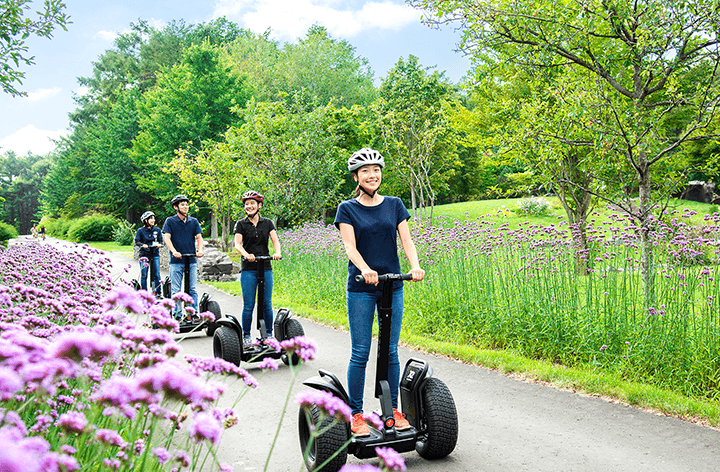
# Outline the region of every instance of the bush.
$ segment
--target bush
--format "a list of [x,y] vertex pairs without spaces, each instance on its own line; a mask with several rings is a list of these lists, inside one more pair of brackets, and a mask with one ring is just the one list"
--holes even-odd
[[67,237],[67,233],[70,227],[73,222],[73,220],[66,218],[59,218],[43,217],[38,225],[45,228],[47,234],[54,237],[63,239]]
[[0,221],[0,243],[6,243],[9,239],[18,238],[18,233],[14,226]]
[[109,241],[113,240],[114,229],[119,226],[119,221],[112,216],[99,214],[92,214],[73,221],[67,232],[67,236],[69,240],[77,242],[86,241]]
[[113,240],[119,245],[123,246],[132,245],[134,241],[135,234],[135,230],[133,226],[129,221],[123,220],[124,221],[119,221],[117,227],[114,228],[113,233]]
[[548,214],[550,207],[549,201],[542,197],[530,197],[528,198],[523,198],[518,202],[517,207],[514,211],[519,215],[530,216],[528,215],[539,216]]

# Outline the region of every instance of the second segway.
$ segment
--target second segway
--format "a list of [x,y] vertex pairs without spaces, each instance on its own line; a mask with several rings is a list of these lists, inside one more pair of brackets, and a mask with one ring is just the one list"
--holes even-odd
[[[265,283],[264,270],[258,269],[258,276],[256,307],[257,329],[260,335],[248,350],[242,346],[243,332],[241,322],[234,316],[229,314],[219,322],[213,338],[213,350],[214,356],[239,365],[241,361],[246,362],[260,361],[267,357],[274,358],[280,358],[286,365],[299,363],[299,357],[294,353],[291,357],[282,349],[278,352],[266,342],[267,332],[264,316],[264,305]],[[293,318],[289,310],[281,307],[274,318],[273,327],[276,340],[281,341],[291,339],[298,336],[304,336],[304,330],[299,321]],[[272,256],[256,256],[255,260],[260,262],[272,261]]]
[[[379,325],[375,393],[381,408],[377,413],[383,424],[383,429],[377,429],[369,424],[369,435],[362,437],[352,436],[349,423],[333,423],[334,419],[322,416],[317,406],[301,407],[299,413],[299,431],[301,451],[309,453],[305,462],[309,471],[337,472],[345,464],[348,453],[362,459],[376,457],[375,447],[389,447],[399,452],[417,451],[424,459],[438,459],[449,455],[456,446],[458,434],[458,417],[453,397],[445,384],[433,376],[433,371],[426,361],[411,357],[407,362],[400,380],[399,393],[403,411],[411,427],[400,432],[395,428],[390,388],[388,382],[388,371],[393,289],[394,280],[412,280],[411,274],[385,274],[378,277],[383,284],[381,302],[378,311]],[[349,404],[349,397],[342,384],[334,374],[321,369],[319,375],[306,380],[303,384],[318,390],[326,391]],[[314,431],[322,432],[313,438]],[[362,275],[355,278],[362,283]]]

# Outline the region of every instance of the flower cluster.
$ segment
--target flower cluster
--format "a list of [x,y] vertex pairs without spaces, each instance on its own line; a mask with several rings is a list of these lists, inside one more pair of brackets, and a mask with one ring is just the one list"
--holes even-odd
[[[114,284],[110,277],[110,261],[97,251],[85,245],[57,248],[47,245],[17,244],[0,253],[0,430],[3,452],[0,456],[0,471],[71,471],[100,465],[113,470],[130,470],[142,462],[145,470],[164,470],[162,465],[172,461],[176,470],[195,470],[202,446],[217,447],[223,431],[239,422],[233,411],[213,408],[227,387],[207,375],[240,376],[249,387],[257,387],[257,381],[246,370],[219,359],[188,358],[187,364],[172,359],[181,349],[171,334],[178,328],[171,315],[172,302],[156,300],[150,292],[133,290],[125,283]],[[182,448],[181,430],[185,435],[186,450]],[[135,426],[141,420],[148,429],[140,429]],[[230,470],[226,464],[217,464],[223,470]],[[169,452],[170,443],[179,449]],[[141,326],[136,320],[148,320]]]

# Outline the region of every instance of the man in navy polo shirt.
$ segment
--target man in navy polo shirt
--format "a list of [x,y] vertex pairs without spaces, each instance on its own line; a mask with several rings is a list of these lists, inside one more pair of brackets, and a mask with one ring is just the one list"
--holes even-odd
[[[196,257],[190,257],[189,278],[189,294],[193,300],[193,306],[196,315],[198,311],[197,276],[197,257],[203,256],[203,246],[202,231],[198,220],[189,216],[189,199],[181,194],[174,197],[171,201],[171,205],[176,212],[175,216],[168,217],[165,221],[162,230],[165,244],[171,254],[170,265],[171,292],[173,296],[182,290],[182,286],[185,264],[183,255],[194,254]],[[175,315],[178,319],[182,316],[180,309],[180,303],[176,301]]]

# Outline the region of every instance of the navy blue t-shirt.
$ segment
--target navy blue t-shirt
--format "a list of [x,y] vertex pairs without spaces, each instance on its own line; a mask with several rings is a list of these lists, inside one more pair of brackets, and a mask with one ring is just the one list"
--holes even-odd
[[[182,254],[196,254],[195,237],[199,234],[203,234],[198,220],[193,217],[188,217],[184,223],[177,215],[166,218],[162,231],[164,233],[169,233],[171,236],[171,241],[176,251]],[[175,264],[179,264],[184,263],[184,259],[172,257],[171,253],[170,263]],[[195,263],[197,258],[191,257],[189,263]]]
[[[150,257],[158,255],[158,247],[153,244],[155,243],[163,244],[163,241],[160,229],[155,226],[148,228],[145,226],[141,226],[136,232],[134,241],[136,246],[139,248],[139,257]],[[143,248],[142,244],[147,244],[149,248]]]
[[[349,224],[354,228],[357,250],[371,269],[376,271],[380,275],[387,273],[400,273],[400,266],[397,243],[397,227],[402,222],[407,220],[411,217],[400,198],[385,196],[382,203],[372,207],[364,206],[354,199],[342,202],[338,208],[334,223],[338,229],[341,222]],[[347,290],[351,292],[373,292],[382,288],[382,284],[375,286],[355,281],[355,276],[361,274],[360,270],[349,260],[348,265],[348,273]],[[402,281],[395,281],[395,289],[402,288]]]

